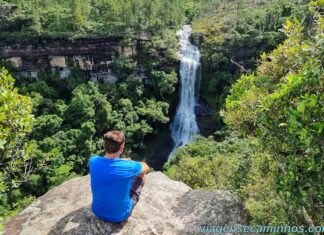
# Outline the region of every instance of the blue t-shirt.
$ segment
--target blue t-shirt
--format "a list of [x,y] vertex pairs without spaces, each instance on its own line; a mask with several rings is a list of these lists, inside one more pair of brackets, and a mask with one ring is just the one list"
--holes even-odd
[[99,156],[92,156],[89,160],[91,182],[92,200],[92,209],[95,215],[104,220],[114,222],[120,222],[126,220],[130,215],[132,207],[132,201],[130,197],[130,191],[134,177],[142,172],[142,165],[138,162],[130,160],[125,160],[118,158],[112,158],[112,159]]

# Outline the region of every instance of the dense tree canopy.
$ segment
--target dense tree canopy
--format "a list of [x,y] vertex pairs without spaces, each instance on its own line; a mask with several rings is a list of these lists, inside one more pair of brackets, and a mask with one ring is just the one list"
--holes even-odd
[[305,9],[305,4],[307,1],[274,0],[270,1],[254,0],[235,0],[233,1],[216,1],[214,5],[208,9],[193,21],[193,39],[200,47],[201,52],[202,72],[201,91],[201,97],[207,101],[212,105],[218,127],[222,126],[222,120],[219,115],[219,111],[225,103],[225,99],[229,92],[231,85],[239,78],[242,73],[250,72],[256,68],[260,54],[272,50],[285,39],[285,34],[280,30],[286,19],[291,19],[297,17],[302,20],[305,18],[305,24],[309,19],[309,15]]
[[287,40],[269,55],[262,54],[262,62],[259,67],[256,75],[243,76],[232,88],[232,92],[226,102],[225,121],[243,133],[259,137],[272,154],[272,159],[281,163],[282,170],[278,171],[278,190],[286,200],[295,203],[294,208],[303,207],[316,220],[323,220],[319,207],[324,198],[323,183],[324,177],[323,173],[324,133],[324,112],[323,107],[324,103],[323,56],[323,18],[315,7],[314,21],[308,30],[295,18],[293,22],[287,20],[284,28],[288,36]]
[[17,88],[14,87],[14,80],[8,73],[8,71],[2,68],[0,71],[0,177],[1,181],[0,186],[0,202],[1,216],[5,215],[6,211],[6,206],[11,199],[5,192],[11,191],[13,192],[17,192],[17,188],[24,182],[26,182],[29,176],[36,166],[35,162],[39,163],[39,167],[41,164],[30,153],[31,144],[25,142],[26,136],[32,131],[32,122],[34,121],[32,113],[32,103],[30,98],[19,94]]
[[5,18],[0,26],[0,37],[33,37],[37,36],[52,37],[72,37],[97,36],[112,36],[128,34],[133,35],[155,35],[168,28],[176,29],[186,20],[186,14],[191,15],[193,10],[191,0],[182,1],[178,0],[171,1],[165,0],[140,0],[126,1],[104,0],[89,1],[85,0],[67,0],[62,1],[44,0],[29,1],[23,0],[1,0],[0,4],[6,5],[10,4],[12,8]]

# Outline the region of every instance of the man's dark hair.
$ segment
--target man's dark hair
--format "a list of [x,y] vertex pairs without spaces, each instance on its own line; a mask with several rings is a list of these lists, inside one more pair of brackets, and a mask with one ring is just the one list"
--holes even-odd
[[104,145],[106,153],[110,154],[118,152],[121,146],[121,145],[125,143],[125,137],[124,132],[116,130],[111,130],[104,134]]

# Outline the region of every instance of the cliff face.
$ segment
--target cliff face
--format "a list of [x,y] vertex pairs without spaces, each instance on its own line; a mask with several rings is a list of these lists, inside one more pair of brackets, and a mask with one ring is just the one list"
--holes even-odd
[[[141,54],[144,41],[141,39],[135,40],[128,45],[124,45],[122,37],[108,37],[106,38],[88,38],[71,40],[56,38],[40,38],[21,40],[0,40],[0,64],[7,64],[21,77],[31,77],[36,78],[41,70],[50,70],[54,72],[58,72],[59,78],[66,78],[70,75],[73,68],[78,68],[85,71],[87,77],[93,81],[102,80],[113,83],[118,80],[117,75],[110,69],[110,65],[115,58],[124,58],[129,60],[135,67],[135,74],[143,75],[143,71],[136,71],[141,69],[136,67],[138,60],[138,54]],[[163,66],[163,69],[168,70],[176,69],[178,65],[176,62]],[[156,49],[156,56],[163,56],[163,51]]]
[[113,223],[105,222],[97,218],[91,211],[91,196],[89,176],[78,177],[64,183],[48,192],[37,200],[16,217],[5,222],[4,231],[4,235],[27,234],[40,235],[47,234],[51,235],[62,234],[127,234],[134,235],[163,234],[167,235],[186,234],[207,234],[199,232],[199,226],[203,225],[218,226],[223,225],[248,224],[248,217],[240,202],[232,195],[228,192],[222,191],[196,191],[181,182],[171,180],[160,172],[148,173],[139,201],[128,220],[122,223]]
[[135,58],[137,49],[136,44],[128,46],[120,46],[122,38],[118,37],[109,37],[111,38],[85,39],[80,39],[72,41],[65,39],[44,39],[40,38],[33,41],[28,40],[24,41],[0,41],[0,59],[2,62],[9,63],[13,70],[17,72],[19,76],[26,77],[37,77],[37,73],[41,70],[48,70],[57,71],[61,78],[67,78],[70,74],[72,68],[78,68],[85,71],[90,79],[94,80],[103,79],[109,82],[113,82],[117,81],[116,75],[109,69],[109,65],[115,57],[131,58]]

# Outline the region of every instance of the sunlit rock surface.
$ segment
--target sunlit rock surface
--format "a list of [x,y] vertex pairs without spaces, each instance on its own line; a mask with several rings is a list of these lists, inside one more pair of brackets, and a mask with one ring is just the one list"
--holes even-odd
[[221,225],[248,224],[248,216],[240,202],[233,195],[228,192],[222,191],[201,191],[193,190],[185,184],[181,182],[171,180],[161,172],[153,172],[148,174],[139,201],[128,220],[122,223],[111,223],[100,220],[91,212],[91,196],[89,176],[79,177],[72,179],[53,189],[38,199],[17,216],[5,222],[4,235],[14,235],[18,234],[27,235],[42,235],[47,234],[51,235],[62,234],[119,234],[142,235],[162,234],[165,235],[188,234],[206,234],[199,231],[199,226],[204,225],[208,225],[212,226]]

